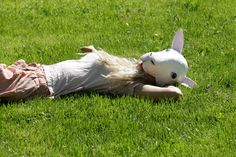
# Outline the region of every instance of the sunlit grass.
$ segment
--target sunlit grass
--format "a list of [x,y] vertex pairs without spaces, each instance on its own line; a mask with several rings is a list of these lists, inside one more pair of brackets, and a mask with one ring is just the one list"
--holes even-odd
[[124,1],[120,0],[114,1],[101,0],[93,1],[74,0],[64,1],[53,0],[45,1],[17,1],[3,0],[0,5],[0,62],[10,64],[19,59],[24,59],[28,62],[35,62],[45,64],[49,64],[68,59],[80,58],[76,54],[81,46],[88,45],[100,47],[113,54],[137,58],[146,51],[158,51],[170,47],[171,41],[175,31],[180,27],[184,29],[185,35],[185,46],[183,52],[188,61],[190,68],[188,75],[198,83],[199,89],[189,89],[179,86],[185,95],[178,101],[166,100],[158,102],[130,97],[115,97],[90,93],[74,94],[52,100],[48,98],[37,98],[23,102],[14,102],[7,104],[2,104],[0,108],[0,156],[235,156],[236,140],[236,120],[235,116],[236,102],[236,74],[236,46],[235,42],[236,36],[236,4],[233,0],[213,1],[194,0],[168,1],[163,0],[159,1],[150,0],[146,1],[134,0]]

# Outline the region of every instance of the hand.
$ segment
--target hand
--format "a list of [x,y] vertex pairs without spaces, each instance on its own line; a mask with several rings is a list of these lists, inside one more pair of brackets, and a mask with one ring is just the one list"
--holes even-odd
[[173,86],[168,86],[167,89],[171,90],[169,91],[176,94],[176,96],[182,96],[183,94],[181,90],[177,87]]

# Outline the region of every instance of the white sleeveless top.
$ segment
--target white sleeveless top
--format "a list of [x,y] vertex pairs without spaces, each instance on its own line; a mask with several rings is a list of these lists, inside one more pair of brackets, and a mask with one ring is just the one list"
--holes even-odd
[[98,60],[100,56],[96,53],[88,53],[87,55],[78,60],[69,60],[50,65],[43,65],[46,76],[47,83],[52,97],[57,96],[63,95],[74,92],[83,91],[94,91],[104,93],[118,94],[133,95],[134,93],[134,88],[140,83],[132,83],[124,87],[113,88],[110,80],[105,77],[109,72],[105,65]]

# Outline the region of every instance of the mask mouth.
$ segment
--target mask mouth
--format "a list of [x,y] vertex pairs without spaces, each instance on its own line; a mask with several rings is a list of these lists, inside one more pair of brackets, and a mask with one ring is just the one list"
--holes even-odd
[[162,81],[166,79],[161,79],[157,77],[155,77],[155,81],[157,86],[162,87],[166,87],[171,85],[175,86],[179,84],[177,80],[164,81]]
[[180,85],[182,85],[188,88],[197,88],[198,86],[196,82],[186,76],[183,77],[183,78],[176,80],[172,80],[168,82],[163,81],[159,78],[156,78],[155,76],[155,82],[157,86],[162,87],[166,87],[171,85],[175,86]]

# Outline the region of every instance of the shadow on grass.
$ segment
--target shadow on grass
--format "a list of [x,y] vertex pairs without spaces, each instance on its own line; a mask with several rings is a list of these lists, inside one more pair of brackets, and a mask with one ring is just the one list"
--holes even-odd
[[[50,100],[54,101],[52,100],[64,99],[73,98],[71,97],[78,99],[81,97],[88,96],[86,97],[91,97],[95,95],[98,96],[102,96],[100,97],[105,98],[113,100],[120,99],[126,97],[130,97],[136,99],[143,99],[147,101],[149,101],[154,104],[158,104],[160,102],[164,102],[168,103],[180,101],[180,99],[169,98],[165,98],[158,100],[156,100],[145,98],[140,97],[136,96],[131,96],[115,94],[107,93],[100,93],[93,91],[83,91],[79,92],[76,92],[60,96],[56,97],[53,99]],[[45,97],[35,96],[37,97],[26,98],[28,99],[14,100],[9,100],[2,98],[0,98],[0,106],[5,106],[12,105],[20,103],[25,103],[29,101],[31,101],[35,99],[49,99],[49,97]]]
[[159,100],[154,100],[149,98],[145,98],[136,96],[123,95],[119,94],[103,93],[99,93],[94,91],[91,92],[91,91],[86,92],[88,91],[80,91],[82,92],[77,92],[68,94],[66,95],[60,96],[55,98],[56,101],[57,99],[58,98],[63,99],[67,99],[71,97],[78,99],[81,97],[87,96],[89,99],[89,97],[93,97],[94,95],[99,96],[103,98],[111,99],[112,100],[116,100],[121,99],[125,97],[129,97],[135,99],[143,99],[143,100],[151,102],[152,104],[156,104],[157,105],[159,103],[163,102],[168,103],[181,101],[181,99],[171,98],[163,98]]
[[[50,100],[54,101],[52,100],[63,99],[67,99],[71,97],[78,98],[82,96],[86,96],[91,97],[94,95],[97,95],[105,97],[109,99],[113,99],[120,98],[123,96],[121,95],[107,94],[103,93],[91,92],[74,92],[76,93],[72,93],[56,97],[53,99]],[[49,99],[49,97],[44,97],[37,96],[33,97],[24,99],[16,100],[9,100],[6,98],[0,98],[0,106],[6,106],[19,103],[25,103],[29,101],[31,101],[35,99]]]

